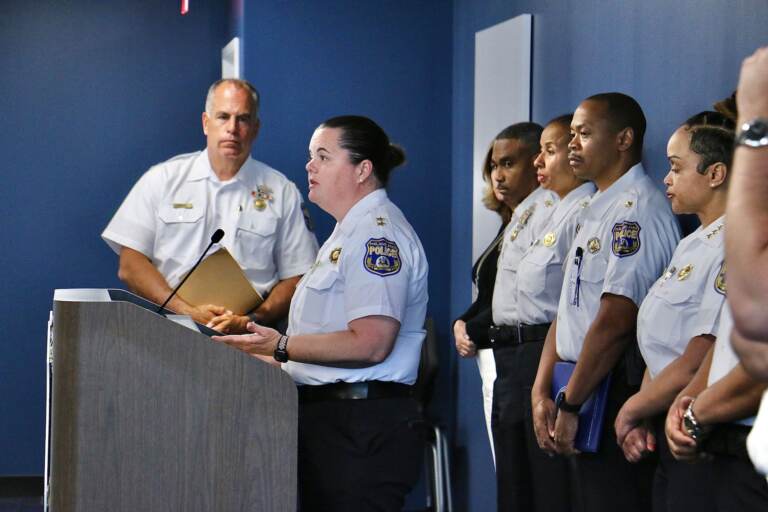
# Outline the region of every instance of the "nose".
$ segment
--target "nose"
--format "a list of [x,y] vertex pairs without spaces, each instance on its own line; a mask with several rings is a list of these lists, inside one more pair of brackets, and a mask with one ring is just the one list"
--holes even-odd
[[670,187],[672,184],[672,179],[671,177],[672,173],[670,170],[664,178],[663,183],[666,185],[664,186]]
[[543,157],[543,152],[539,152],[535,159],[533,163],[534,167],[541,169],[545,167],[545,165]]
[[578,140],[578,135],[574,134],[568,143],[568,149],[570,150],[574,150],[578,148],[578,143],[577,138]]
[[314,159],[309,159],[311,160],[308,160],[305,166],[306,171],[309,173],[314,172],[314,171],[311,166],[314,161]]
[[236,116],[231,116],[227,121],[225,127],[228,133],[233,133],[236,131],[237,127],[237,120]]

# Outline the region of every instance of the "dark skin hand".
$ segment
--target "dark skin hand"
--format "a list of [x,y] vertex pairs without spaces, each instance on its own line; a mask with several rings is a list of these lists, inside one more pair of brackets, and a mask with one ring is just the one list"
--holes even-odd
[[[634,334],[637,314],[637,307],[632,300],[622,296],[606,293],[601,297],[599,310],[585,337],[584,344],[567,388],[566,397],[569,403],[576,404],[584,403],[602,380],[615,365],[623,354],[628,343]],[[576,414],[559,411],[555,424],[554,439],[557,452],[563,455],[572,455],[579,452],[573,446],[578,425],[578,418]]]

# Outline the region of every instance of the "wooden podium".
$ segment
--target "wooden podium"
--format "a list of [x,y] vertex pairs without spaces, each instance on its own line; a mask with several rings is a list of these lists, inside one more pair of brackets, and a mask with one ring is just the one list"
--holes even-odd
[[123,290],[57,290],[54,298],[52,344],[49,354],[48,429],[46,457],[47,505],[52,512],[247,511],[292,511],[296,509],[297,395],[293,380],[280,370],[155,313],[152,304]]

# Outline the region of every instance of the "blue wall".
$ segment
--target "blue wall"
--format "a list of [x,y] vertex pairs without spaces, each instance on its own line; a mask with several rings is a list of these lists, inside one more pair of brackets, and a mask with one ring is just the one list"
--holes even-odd
[[178,1],[142,0],[119,2],[48,0],[3,0],[0,4],[0,64],[0,111],[4,116],[0,148],[3,158],[0,191],[0,211],[6,243],[0,261],[4,276],[0,304],[4,334],[0,341],[0,475],[42,475],[44,416],[44,346],[48,316],[54,288],[117,286],[117,258],[100,239],[100,232],[137,178],[154,162],[205,146],[199,122],[207,86],[220,75],[220,48],[226,43],[228,11],[215,0],[196,0],[189,15],[180,17]]
[[[633,95],[644,108],[649,123],[644,163],[659,185],[667,169],[665,155],[667,139],[676,126],[691,114],[709,107],[715,101],[728,95],[735,87],[741,60],[768,41],[768,4],[762,0],[723,1],[713,0],[648,0],[642,1],[584,0],[580,2],[544,1],[454,0],[454,12],[452,180],[452,261],[451,312],[455,317],[467,306],[470,294],[470,282],[466,275],[471,263],[470,233],[473,101],[474,32],[524,13],[534,14],[532,110],[533,121],[544,122],[556,115],[573,110],[583,97],[599,92],[617,90]],[[492,465],[485,435],[480,400],[480,382],[474,361],[459,361],[457,376],[457,452],[455,489],[461,510],[492,510],[495,506],[495,489]]]

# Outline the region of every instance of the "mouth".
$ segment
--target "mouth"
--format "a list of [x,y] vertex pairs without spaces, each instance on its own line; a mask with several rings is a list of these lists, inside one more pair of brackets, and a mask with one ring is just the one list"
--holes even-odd
[[317,184],[317,182],[316,181],[312,179],[308,179],[308,185],[310,189],[314,188]]
[[537,173],[537,180],[540,184],[545,182],[547,179],[547,177],[546,176],[539,173]]
[[667,191],[666,196],[669,200],[672,200],[674,198],[674,194],[673,194],[669,192],[668,193]]
[[583,162],[582,158],[572,153],[569,153],[568,158],[569,166],[574,167],[579,165]]

